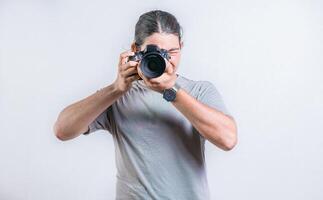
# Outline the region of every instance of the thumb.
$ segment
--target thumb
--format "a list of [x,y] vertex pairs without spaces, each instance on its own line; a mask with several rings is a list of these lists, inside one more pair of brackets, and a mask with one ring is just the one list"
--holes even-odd
[[172,64],[168,64],[166,67],[165,72],[169,74],[173,74],[174,71],[172,66],[170,65]]

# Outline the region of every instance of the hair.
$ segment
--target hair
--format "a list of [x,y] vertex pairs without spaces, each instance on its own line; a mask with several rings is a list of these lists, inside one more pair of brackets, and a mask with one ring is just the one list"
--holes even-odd
[[182,28],[175,17],[175,16],[167,12],[159,10],[152,10],[141,15],[135,27],[135,44],[138,48],[143,44],[145,39],[155,33],[165,33],[177,35],[180,43],[182,39]]

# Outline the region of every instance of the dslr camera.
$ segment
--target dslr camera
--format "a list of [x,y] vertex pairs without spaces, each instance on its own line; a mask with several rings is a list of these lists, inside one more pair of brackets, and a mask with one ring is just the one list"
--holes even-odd
[[156,45],[151,44],[146,46],[146,48],[142,51],[135,52],[135,55],[131,56],[129,56],[128,61],[141,61],[139,66],[144,76],[148,78],[155,78],[161,76],[164,72],[166,67],[166,63],[165,59],[168,60],[171,58],[167,50],[163,49],[161,49]]

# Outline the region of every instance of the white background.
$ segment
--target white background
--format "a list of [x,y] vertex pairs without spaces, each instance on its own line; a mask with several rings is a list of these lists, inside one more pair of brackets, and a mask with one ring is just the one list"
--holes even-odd
[[115,80],[119,53],[129,48],[133,38],[135,24],[140,14],[155,9],[161,9],[173,13],[184,28],[184,48],[179,73],[193,80],[207,80],[213,82],[223,96],[226,105],[238,123],[239,144],[231,151],[225,152],[207,142],[206,152],[208,176],[212,200],[306,200],[323,200],[323,68],[323,1],[297,0],[193,1],[79,1],[75,0],[19,1],[0,0],[0,179],[0,200],[97,200],[114,199],[116,175],[113,140],[109,133],[102,131],[61,143],[54,135],[52,128],[58,114],[64,107],[91,94]]

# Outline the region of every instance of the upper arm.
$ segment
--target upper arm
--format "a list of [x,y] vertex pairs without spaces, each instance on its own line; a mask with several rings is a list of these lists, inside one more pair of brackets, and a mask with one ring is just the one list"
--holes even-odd
[[224,102],[220,93],[214,85],[214,84],[208,81],[201,81],[200,90],[199,94],[197,99],[201,102],[215,109],[220,111],[225,114],[231,117],[232,118],[230,113],[227,108]]
[[87,130],[82,134],[86,135],[89,134],[98,130],[106,130],[110,132],[111,134],[112,118],[112,105],[105,110],[92,122],[88,125]]

